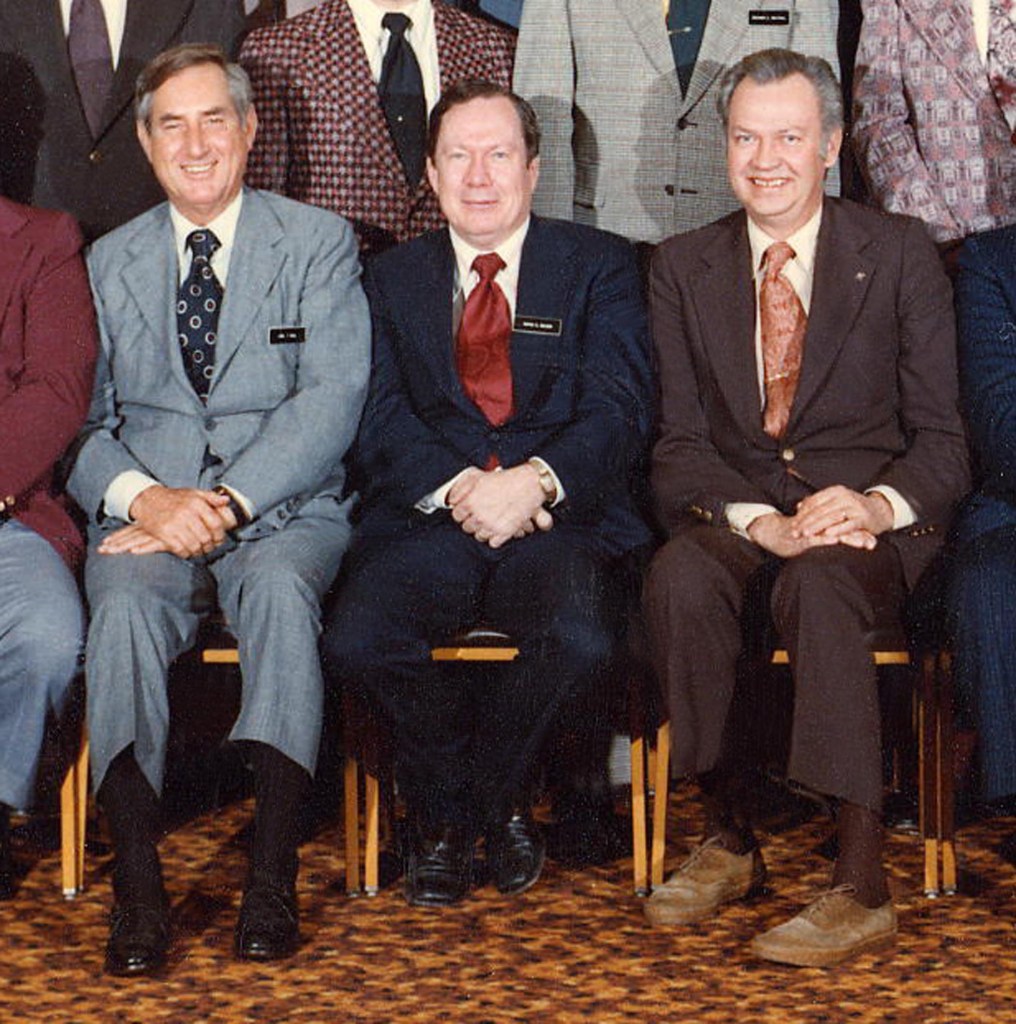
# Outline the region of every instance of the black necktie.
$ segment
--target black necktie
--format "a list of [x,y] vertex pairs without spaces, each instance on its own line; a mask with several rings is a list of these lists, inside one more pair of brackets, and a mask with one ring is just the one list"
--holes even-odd
[[421,71],[413,50],[404,34],[412,24],[405,14],[390,12],[383,15],[382,24],[391,34],[383,61],[378,88],[386,119],[410,187],[414,189],[422,177],[424,162],[426,127],[426,108]]
[[709,12],[711,0],[670,0],[667,18],[667,27],[682,92],[686,96],[695,67]]
[[221,246],[213,232],[204,229],[190,233],[186,242],[193,254],[190,270],[178,293],[177,315],[178,337],[185,369],[193,387],[202,401],[206,401],[210,382],[214,369],[218,319],[223,295],[223,289],[210,264],[211,257]]
[[113,67],[109,38],[103,10],[100,0],[73,0],[70,15],[68,39],[68,52],[84,114],[93,138],[97,138],[103,126],[102,117],[112,87]]

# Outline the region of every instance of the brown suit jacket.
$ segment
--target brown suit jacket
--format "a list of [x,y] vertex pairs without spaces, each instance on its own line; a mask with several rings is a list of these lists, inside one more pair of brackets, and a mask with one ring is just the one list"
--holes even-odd
[[732,502],[763,502],[789,513],[806,494],[837,483],[861,491],[880,483],[891,486],[910,502],[919,518],[914,526],[891,534],[911,585],[941,542],[944,526],[969,483],[965,437],[958,412],[954,322],[950,289],[925,228],[913,219],[879,213],[846,201],[826,198],[817,246],[813,288],[800,382],[785,436],[777,442],[763,432],[754,340],[755,304],[745,212],[739,211],[704,228],[668,240],[657,251],[652,270],[651,317],[662,394],[660,433],[653,452],[652,482],[660,519],[671,533],[687,522],[706,521],[725,527],[725,506]]
[[70,216],[49,211],[33,210],[0,198],[0,435],[3,439],[3,457],[0,461],[0,495],[4,515],[12,515],[47,539],[71,566],[81,556],[82,538],[53,490],[53,467],[84,421],[90,398],[97,343],[94,310],[81,254],[81,235]]
[[[364,252],[376,251],[444,225],[437,200],[426,179],[410,190],[389,131],[354,18],[345,0],[331,0],[302,15],[250,34],[239,57],[253,83],[260,126],[247,171],[247,183],[340,213],[352,222]],[[510,86],[514,48],[512,33],[436,1],[433,5],[441,90],[464,78],[484,78]]]

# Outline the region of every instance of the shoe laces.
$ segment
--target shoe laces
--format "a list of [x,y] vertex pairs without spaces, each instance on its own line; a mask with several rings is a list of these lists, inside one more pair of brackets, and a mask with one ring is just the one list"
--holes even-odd
[[820,894],[800,912],[799,917],[803,919],[811,919],[827,912],[829,904],[838,896],[844,896],[852,899],[856,897],[857,889],[853,884],[843,883],[829,888]]

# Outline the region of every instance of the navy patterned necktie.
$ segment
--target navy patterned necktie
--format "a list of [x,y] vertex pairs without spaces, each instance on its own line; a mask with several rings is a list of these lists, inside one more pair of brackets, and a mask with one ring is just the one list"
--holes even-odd
[[711,0],[670,0],[667,17],[667,28],[683,97],[687,94],[696,63],[711,5]]
[[93,139],[97,138],[103,127],[102,117],[111,92],[114,72],[109,37],[103,9],[100,0],[73,0],[70,15],[68,37],[68,52],[83,111]]
[[378,87],[382,107],[410,188],[415,189],[423,175],[427,114],[421,70],[413,49],[404,34],[411,26],[411,20],[405,14],[390,12],[383,16],[381,25],[391,33],[384,57]]
[[210,264],[211,257],[222,245],[212,231],[203,229],[188,234],[186,244],[193,254],[190,270],[178,293],[177,314],[178,337],[185,369],[195,391],[203,402],[207,400],[210,383],[214,370],[218,320],[223,296],[223,289]]

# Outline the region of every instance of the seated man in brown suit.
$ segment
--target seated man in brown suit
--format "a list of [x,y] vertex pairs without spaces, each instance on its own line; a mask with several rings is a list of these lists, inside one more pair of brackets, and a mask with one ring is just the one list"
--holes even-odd
[[787,774],[796,782],[838,802],[838,855],[830,889],[793,920],[754,939],[753,951],[764,959],[823,966],[894,939],[896,920],[882,868],[880,703],[866,633],[884,618],[898,616],[903,599],[941,542],[944,526],[969,480],[965,444],[957,410],[953,320],[949,287],[925,228],[909,218],[885,216],[823,195],[823,178],[837,158],[842,136],[840,89],[826,62],[786,50],[766,50],[746,57],[729,71],[721,91],[730,182],[744,209],[663,244],[654,261],[651,290],[652,323],[662,387],[661,426],[653,457],[652,480],[657,507],[670,539],[652,561],[646,592],[653,656],[671,707],[677,770],[698,776],[707,809],[706,841],[647,904],[653,923],[685,923],[705,918],[761,881],[765,868],[743,807],[739,805],[744,739],[727,721],[743,646],[743,617],[757,613],[758,595],[766,593],[779,644],[788,650],[796,693]]

